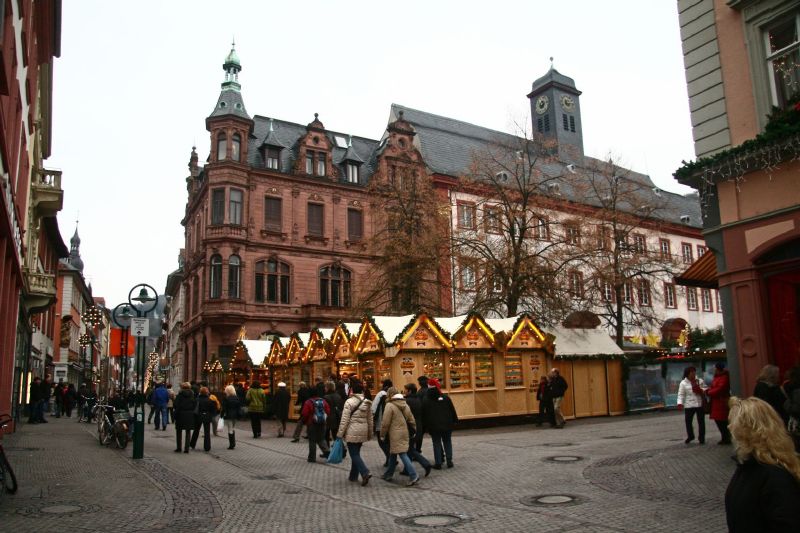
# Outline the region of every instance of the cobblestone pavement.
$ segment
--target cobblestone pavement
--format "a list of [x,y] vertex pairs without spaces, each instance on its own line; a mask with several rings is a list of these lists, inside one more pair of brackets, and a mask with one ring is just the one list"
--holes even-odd
[[[69,419],[50,419],[50,424],[28,425],[2,441],[20,484],[19,493],[0,499],[0,523],[3,531],[220,531],[394,531],[419,532],[427,529],[452,532],[661,531],[673,533],[680,530],[726,531],[722,496],[734,469],[731,447],[717,446],[714,432],[705,446],[683,444],[683,416],[675,413],[654,413],[633,416],[572,421],[562,431],[523,426],[461,431],[454,435],[455,468],[433,472],[412,489],[404,486],[407,479],[396,474],[394,483],[380,480],[382,455],[375,442],[365,444],[363,455],[374,477],[366,488],[347,481],[349,458],[339,465],[307,463],[307,443],[275,438],[274,422],[265,422],[264,438],[253,439],[247,422],[239,422],[236,450],[227,450],[227,438],[213,437],[211,452],[173,453],[175,439],[172,425],[166,432],[147,429],[144,460],[132,461],[130,444],[125,451],[101,447],[94,435],[94,426]],[[431,459],[430,441],[426,438],[423,452]]]

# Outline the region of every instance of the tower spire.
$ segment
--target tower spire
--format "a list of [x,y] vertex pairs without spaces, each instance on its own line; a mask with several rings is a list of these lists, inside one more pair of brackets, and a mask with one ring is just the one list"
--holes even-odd
[[238,74],[242,69],[241,64],[235,49],[235,40],[232,40],[231,49],[223,65],[223,69],[225,72],[225,78],[221,88],[224,90],[232,90],[239,91],[241,90],[241,86],[238,80]]

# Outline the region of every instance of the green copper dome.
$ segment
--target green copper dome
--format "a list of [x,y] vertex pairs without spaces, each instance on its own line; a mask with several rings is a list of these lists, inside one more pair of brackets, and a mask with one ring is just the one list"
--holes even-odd
[[233,44],[231,50],[225,60],[225,65],[235,65],[241,67],[241,63],[235,50],[235,48]]

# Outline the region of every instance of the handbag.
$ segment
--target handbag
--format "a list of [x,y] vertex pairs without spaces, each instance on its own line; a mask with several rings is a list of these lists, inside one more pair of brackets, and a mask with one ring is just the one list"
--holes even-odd
[[344,444],[342,438],[337,438],[332,445],[327,459],[327,463],[332,464],[338,464],[342,462],[344,453]]
[[218,421],[217,426],[217,432],[223,432],[225,424],[223,419],[221,417]]

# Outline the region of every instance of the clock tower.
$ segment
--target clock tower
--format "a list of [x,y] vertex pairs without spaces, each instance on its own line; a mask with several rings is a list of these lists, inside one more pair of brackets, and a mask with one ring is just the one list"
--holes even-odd
[[533,82],[531,92],[527,95],[531,103],[532,129],[534,135],[542,136],[545,141],[557,143],[560,159],[566,161],[577,164],[581,164],[584,153],[583,146],[579,99],[581,91],[577,90],[573,79],[563,75],[551,66],[550,70],[543,76]]

